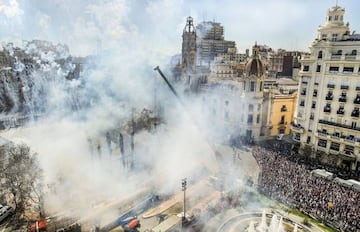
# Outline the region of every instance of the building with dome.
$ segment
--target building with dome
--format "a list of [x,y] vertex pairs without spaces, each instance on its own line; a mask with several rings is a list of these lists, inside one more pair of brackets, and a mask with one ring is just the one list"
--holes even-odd
[[360,155],[360,123],[359,119],[360,97],[360,34],[350,33],[349,23],[344,24],[344,17],[345,9],[337,5],[328,10],[325,23],[318,28],[318,33],[317,37],[311,45],[310,49],[311,53],[301,58],[301,69],[299,73],[299,86],[298,107],[296,118],[296,123],[292,128],[294,141],[298,141],[302,148],[307,147],[316,152],[321,160],[327,163],[334,164],[355,170],[359,167]]
[[[183,33],[182,54],[182,64],[177,66],[182,68],[182,77],[191,93],[197,93],[202,100],[203,111],[207,112],[208,122],[211,122],[210,129],[214,131],[217,140],[225,142],[231,140],[250,142],[277,135],[290,133],[290,123],[293,119],[294,107],[296,95],[282,92],[278,89],[270,88],[265,88],[265,79],[267,79],[266,65],[263,59],[264,46],[255,44],[252,48],[252,53],[250,57],[246,54],[237,54],[235,44],[225,40],[223,36],[223,27],[218,23],[202,23],[194,28],[193,18],[188,17]],[[206,42],[217,40],[218,49],[205,46]]]

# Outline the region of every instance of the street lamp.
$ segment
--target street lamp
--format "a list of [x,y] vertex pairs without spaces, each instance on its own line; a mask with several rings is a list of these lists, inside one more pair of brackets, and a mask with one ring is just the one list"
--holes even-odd
[[186,220],[186,207],[185,200],[186,196],[187,180],[185,177],[183,180],[182,178],[182,191],[184,192],[183,207],[182,223],[183,227]]

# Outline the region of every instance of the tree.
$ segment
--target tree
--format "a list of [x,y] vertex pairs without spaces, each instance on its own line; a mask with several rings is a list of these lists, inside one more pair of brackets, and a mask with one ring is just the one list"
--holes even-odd
[[43,210],[42,203],[42,171],[39,167],[36,153],[31,153],[29,147],[23,144],[19,145],[12,144],[5,147],[0,150],[0,197],[10,205],[14,207],[18,219],[25,219],[27,214],[27,213],[35,211],[32,209],[37,208],[38,213],[41,215]]

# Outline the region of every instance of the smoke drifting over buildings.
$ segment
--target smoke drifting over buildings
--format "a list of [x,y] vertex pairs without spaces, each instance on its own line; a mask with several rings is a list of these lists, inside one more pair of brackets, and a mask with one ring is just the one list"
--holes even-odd
[[[203,134],[198,131],[191,118],[198,118],[203,124],[207,123],[197,111],[200,107],[199,103],[188,99],[187,115],[153,69],[155,65],[160,65],[167,74],[168,57],[161,55],[176,23],[173,17],[178,14],[175,6],[166,1],[154,1],[146,4],[147,19],[153,26],[152,32],[145,28],[140,28],[143,24],[141,16],[136,19],[142,22],[131,21],[135,10],[132,1],[109,1],[105,4],[92,2],[88,4],[84,13],[79,15],[71,28],[58,28],[62,31],[75,29],[70,35],[80,47],[95,55],[79,58],[74,57],[65,45],[58,45],[38,40],[14,44],[6,43],[1,53],[2,60],[1,73],[2,103],[1,108],[3,129],[13,129],[3,131],[2,135],[16,142],[24,142],[39,154],[40,163],[45,175],[45,206],[49,213],[77,207],[87,211],[95,201],[128,194],[145,187],[151,182],[156,183],[158,192],[165,193],[176,191],[178,181],[185,176],[196,178],[214,165],[215,158]],[[166,14],[157,10],[165,7],[175,15],[166,15],[168,22],[158,20]],[[50,12],[57,14],[57,9],[46,2],[43,6]],[[58,2],[59,13],[69,6]],[[45,34],[51,35],[53,28],[48,28]],[[33,4],[23,11],[33,11]],[[79,6],[75,4],[74,9],[68,9],[70,13]]]

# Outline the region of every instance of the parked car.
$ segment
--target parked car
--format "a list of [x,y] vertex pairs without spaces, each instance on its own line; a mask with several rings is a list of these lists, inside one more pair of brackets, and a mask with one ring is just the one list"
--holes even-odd
[[12,207],[8,206],[4,206],[0,208],[0,223],[10,216],[14,213],[14,209]]

